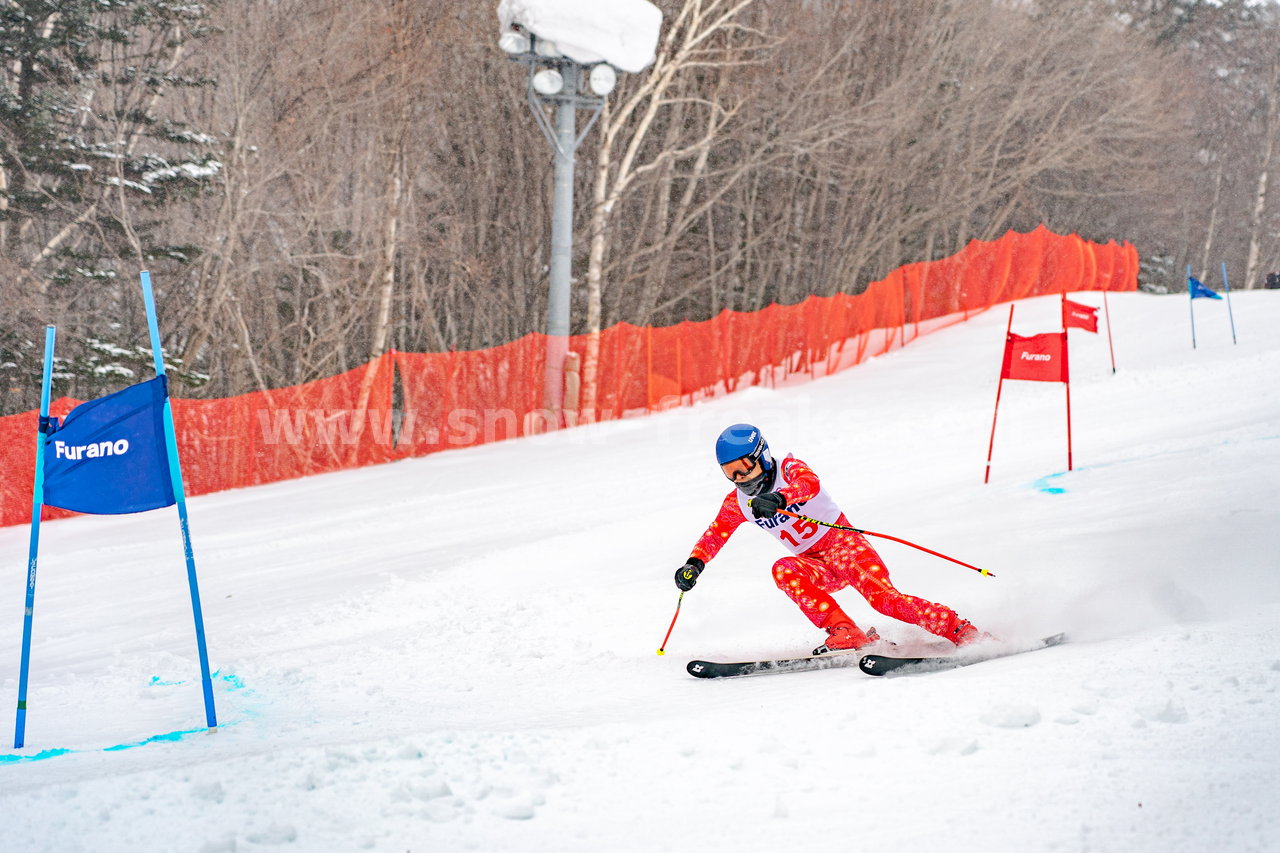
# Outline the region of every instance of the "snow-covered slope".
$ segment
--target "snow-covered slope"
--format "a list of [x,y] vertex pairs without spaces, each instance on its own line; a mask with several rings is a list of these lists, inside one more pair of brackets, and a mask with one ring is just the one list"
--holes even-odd
[[[1191,350],[1185,296],[1110,295],[1118,372],[1112,375],[1105,336],[1071,331],[1074,471],[1066,472],[1062,385],[1005,383],[990,485],[981,482],[1007,312],[1002,307],[834,377],[779,390],[753,389],[687,410],[192,500],[191,515],[221,727],[206,734],[176,518],[171,509],[132,517],[71,519],[43,526],[26,749],[0,751],[1,847],[16,851],[449,850],[596,851],[837,849],[985,851],[1280,850],[1280,484],[1280,293],[1234,294],[1239,345],[1232,345],[1224,304],[1197,303],[1199,349]],[[1013,640],[1068,630],[1069,645],[937,675],[877,680],[850,669],[704,683],[684,674],[685,660],[804,652],[822,639],[770,580],[775,543],[744,527],[686,597],[664,658],[655,655],[677,603],[672,576],[726,491],[710,450],[720,428],[741,419],[761,424],[776,451],[795,451],[818,471],[856,525],[909,539],[991,569],[992,579],[890,542],[879,546],[900,589],[950,604],[983,628]],[[0,541],[0,705],[8,738],[16,696],[27,529],[5,528]],[[836,596],[854,617],[908,648],[930,648],[928,634],[877,615],[849,590]],[[1019,303],[1014,332],[1052,330],[1059,306],[1053,298]]]

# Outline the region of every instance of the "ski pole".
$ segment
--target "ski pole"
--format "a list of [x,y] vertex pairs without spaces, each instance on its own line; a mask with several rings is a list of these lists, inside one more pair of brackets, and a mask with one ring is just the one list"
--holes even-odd
[[661,646],[656,653],[661,656],[665,654],[665,646],[670,636],[679,613],[684,593],[682,590],[678,599],[675,613]]
[[986,576],[994,577],[994,574],[989,571],[954,558],[917,544],[891,535],[824,522],[796,513],[780,509],[777,514],[784,515],[829,528],[847,531],[889,540],[897,542],[968,568]]

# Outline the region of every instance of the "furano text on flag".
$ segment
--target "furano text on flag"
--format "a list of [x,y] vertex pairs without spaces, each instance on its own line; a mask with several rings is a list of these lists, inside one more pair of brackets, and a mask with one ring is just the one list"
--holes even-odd
[[52,417],[44,428],[44,502],[49,505],[92,514],[118,514],[139,512],[174,505],[175,497],[171,480],[163,426],[163,408],[167,395],[166,377],[161,376],[75,407],[59,425]]

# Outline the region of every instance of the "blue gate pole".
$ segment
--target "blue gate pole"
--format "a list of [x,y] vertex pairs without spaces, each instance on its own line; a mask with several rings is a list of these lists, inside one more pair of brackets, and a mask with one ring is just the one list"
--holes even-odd
[[1227,277],[1226,265],[1223,261],[1221,265],[1224,289],[1226,294],[1227,304],[1233,339],[1233,346],[1237,343],[1236,338],[1236,334],[1230,300],[1230,292]]
[[38,552],[39,534],[44,487],[44,468],[43,463],[46,425],[49,413],[51,390],[51,376],[56,328],[50,324],[46,329],[39,427],[37,437],[36,457],[34,479],[32,520],[30,538],[18,695],[14,742],[14,749],[24,747],[27,707],[27,696]]
[[[216,728],[217,724],[202,613],[182,477],[170,402],[166,387],[163,411],[163,421],[170,476],[179,516],[197,640],[207,724],[208,728]],[[157,377],[166,375],[149,271],[141,271],[141,283]]]

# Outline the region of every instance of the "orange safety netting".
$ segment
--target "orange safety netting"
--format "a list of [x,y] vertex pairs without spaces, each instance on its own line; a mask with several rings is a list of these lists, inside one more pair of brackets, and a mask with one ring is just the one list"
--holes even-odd
[[[974,241],[949,259],[905,265],[857,295],[812,296],[793,306],[776,305],[751,313],[727,311],[710,320],[656,328],[619,324],[599,333],[596,409],[569,419],[583,421],[615,419],[680,405],[754,384],[775,384],[829,374],[900,346],[926,332],[1001,303],[1032,296],[1083,290],[1135,290],[1139,258],[1132,245],[1090,243],[1075,235],[1057,236],[1042,226],[1028,234],[1010,232],[994,242]],[[486,350],[429,354],[389,353],[358,369],[302,385],[214,400],[172,399],[186,492],[195,495],[356,467],[541,432],[560,426],[543,408],[548,339],[533,333],[514,342]],[[37,412],[0,417],[0,526],[30,521]],[[569,340],[570,351],[585,358],[590,338],[578,335]],[[78,401],[62,397],[51,405],[51,414],[63,417]],[[45,518],[72,514],[46,507]]]

